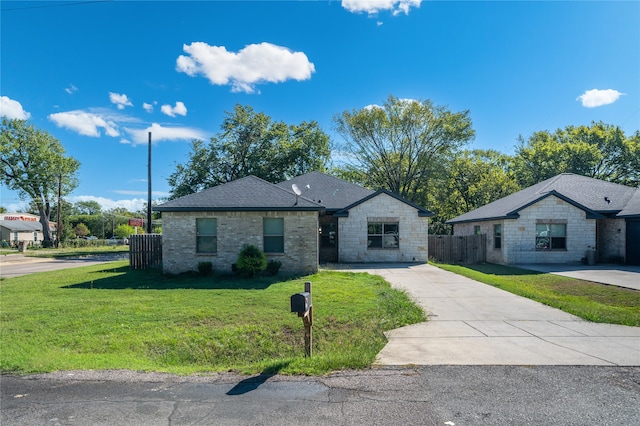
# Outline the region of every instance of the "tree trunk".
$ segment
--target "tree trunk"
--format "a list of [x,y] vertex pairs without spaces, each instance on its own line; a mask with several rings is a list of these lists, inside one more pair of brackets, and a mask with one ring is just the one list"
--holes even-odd
[[43,236],[43,244],[42,242],[43,247],[53,247],[52,235],[51,234],[49,217],[50,211],[49,204],[47,201],[46,205],[39,204],[38,207],[40,218],[40,222],[42,226]]

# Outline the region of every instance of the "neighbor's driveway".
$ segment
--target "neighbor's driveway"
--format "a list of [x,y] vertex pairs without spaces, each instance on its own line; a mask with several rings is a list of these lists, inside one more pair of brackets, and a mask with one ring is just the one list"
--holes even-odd
[[599,264],[591,266],[579,264],[520,264],[515,266],[526,269],[565,276],[590,281],[640,290],[640,266],[607,264]]
[[636,327],[591,323],[559,310],[429,265],[369,265],[345,265],[352,272],[362,271],[383,276],[396,288],[406,290],[429,315],[429,322],[407,326],[387,332],[388,343],[378,355],[376,363],[380,365],[605,365],[640,366],[640,327]]

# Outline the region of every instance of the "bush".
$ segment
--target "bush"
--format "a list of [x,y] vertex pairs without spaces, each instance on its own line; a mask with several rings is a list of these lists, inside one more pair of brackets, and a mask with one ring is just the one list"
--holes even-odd
[[272,260],[268,262],[266,269],[269,274],[273,276],[277,274],[282,264],[280,261]]
[[198,270],[200,274],[204,276],[209,275],[212,271],[213,267],[212,262],[205,261],[207,262],[199,262],[198,265]]
[[251,277],[265,270],[267,266],[267,262],[265,254],[257,247],[253,245],[244,245],[239,254],[236,264],[237,273],[244,277]]

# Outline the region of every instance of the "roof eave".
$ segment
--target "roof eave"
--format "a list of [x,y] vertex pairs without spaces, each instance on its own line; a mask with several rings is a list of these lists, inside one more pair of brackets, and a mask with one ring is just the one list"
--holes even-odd
[[476,218],[461,220],[451,220],[444,222],[447,224],[452,224],[466,223],[479,222],[492,221],[508,219],[517,219],[521,216],[517,213],[512,213],[503,216],[499,216],[484,218]]
[[224,212],[247,211],[323,211],[325,207],[317,206],[319,207],[312,206],[310,207],[156,207],[152,209],[153,211],[166,212]]

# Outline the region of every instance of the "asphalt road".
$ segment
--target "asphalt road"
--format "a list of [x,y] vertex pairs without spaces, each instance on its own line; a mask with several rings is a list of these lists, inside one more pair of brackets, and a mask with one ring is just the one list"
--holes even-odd
[[128,252],[121,254],[117,254],[97,255],[74,258],[44,258],[30,257],[14,254],[10,255],[0,256],[0,278],[8,278],[41,272],[46,272],[50,271],[98,264],[120,260],[124,260],[128,259]]
[[640,425],[640,367],[464,366],[431,366],[418,368],[390,368],[338,373],[323,377],[241,376],[226,374],[181,377],[154,373],[145,374],[125,371],[103,372],[63,372],[33,376],[0,376],[1,425],[308,425],[616,425]]

